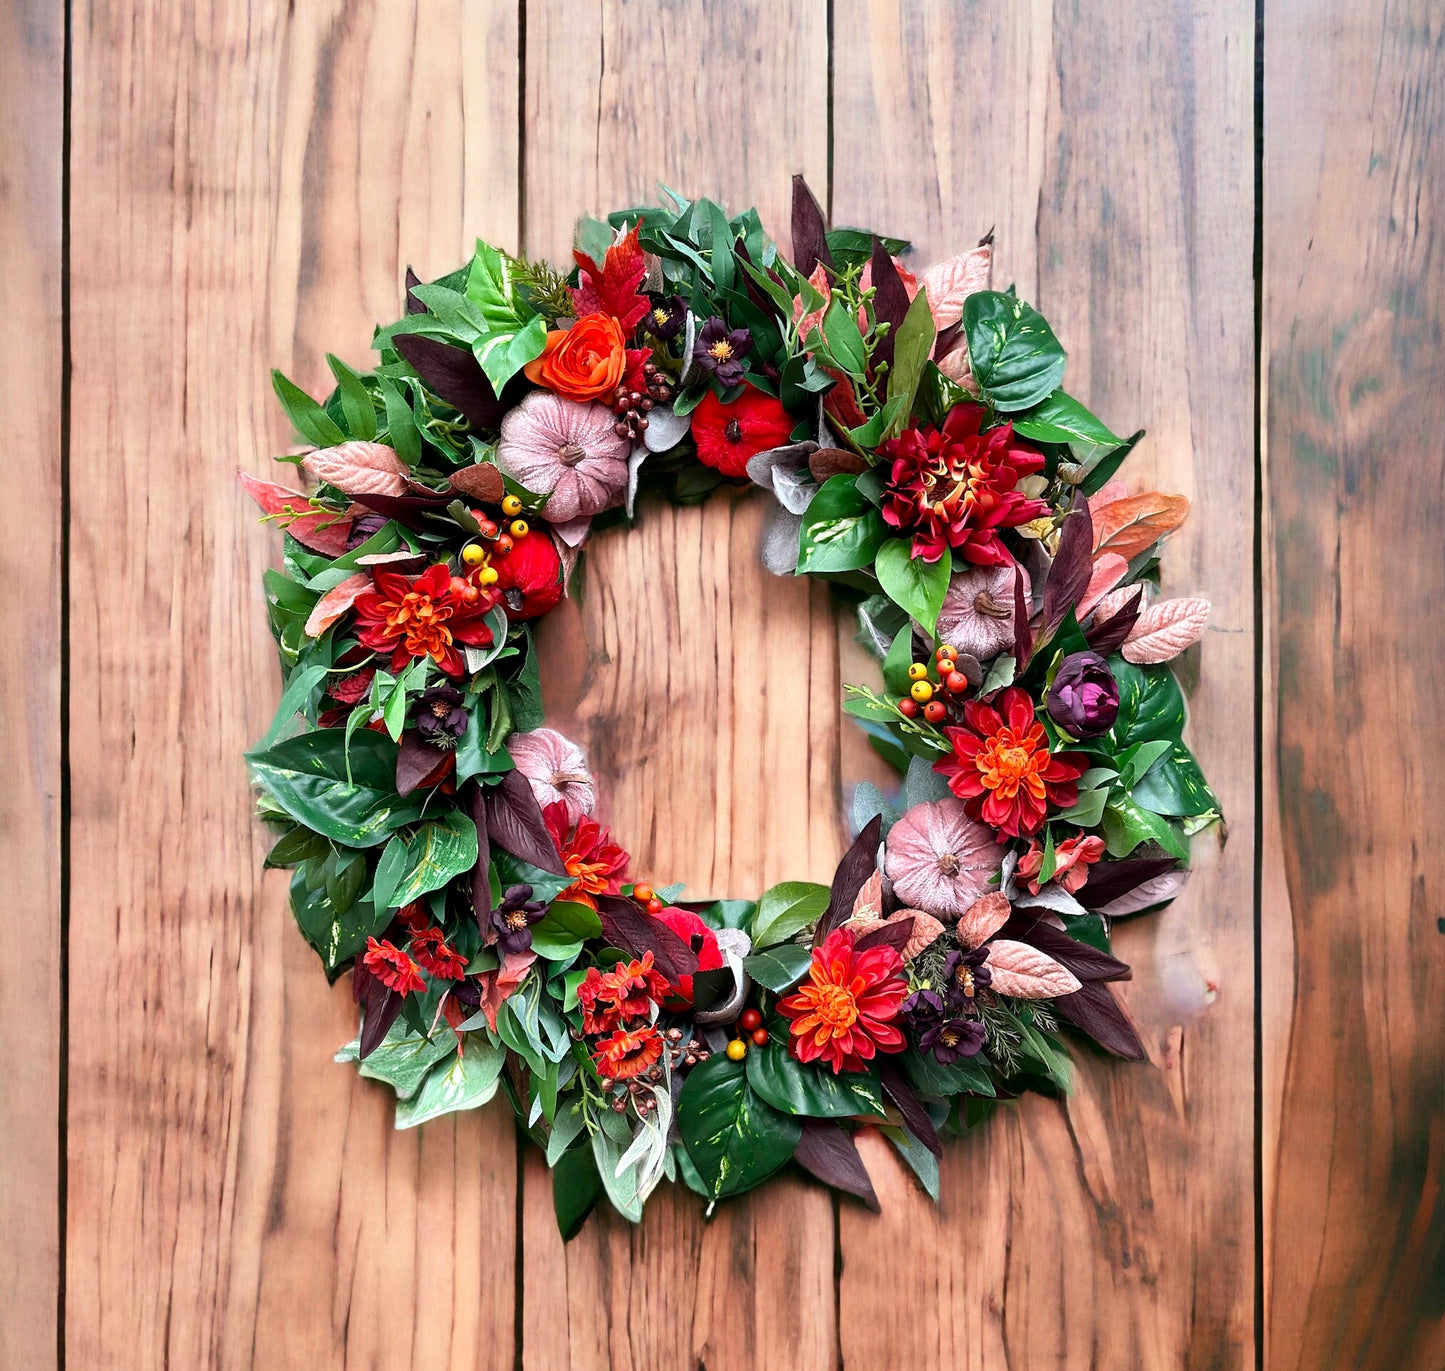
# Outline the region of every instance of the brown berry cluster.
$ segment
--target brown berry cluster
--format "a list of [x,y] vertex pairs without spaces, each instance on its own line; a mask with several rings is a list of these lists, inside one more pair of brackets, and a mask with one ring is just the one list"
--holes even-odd
[[626,385],[617,387],[612,404],[612,409],[617,421],[614,425],[616,435],[636,441],[647,428],[649,423],[647,416],[655,405],[670,402],[672,398],[672,386],[652,361],[647,361],[643,368],[645,391],[630,390]]
[[[656,1110],[656,1098],[650,1089],[664,1079],[664,1067],[660,1060],[645,1072],[625,1082],[621,1082],[606,1076],[600,1078],[599,1084],[604,1093],[610,1093],[620,1084],[624,1088],[613,1098],[611,1106],[615,1113],[624,1114],[630,1106],[640,1118]],[[674,1073],[683,1065],[690,1067],[709,1059],[711,1054],[704,1042],[694,1036],[686,1036],[679,1027],[670,1027],[663,1035],[668,1070]]]

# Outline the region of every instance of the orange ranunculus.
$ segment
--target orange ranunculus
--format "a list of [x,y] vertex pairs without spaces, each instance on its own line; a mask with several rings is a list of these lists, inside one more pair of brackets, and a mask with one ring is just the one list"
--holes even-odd
[[621,382],[626,368],[626,349],[621,327],[614,317],[594,312],[579,319],[569,330],[549,330],[542,355],[525,366],[525,373],[529,379],[565,398],[577,401],[590,401],[612,394]]

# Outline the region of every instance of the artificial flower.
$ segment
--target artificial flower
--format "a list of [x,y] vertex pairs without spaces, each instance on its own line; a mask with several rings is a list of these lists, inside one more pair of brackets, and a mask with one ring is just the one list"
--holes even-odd
[[1047,503],[1027,497],[1015,489],[1019,481],[1043,468],[1044,456],[1016,442],[1010,422],[982,432],[989,411],[981,405],[966,403],[953,407],[940,430],[931,426],[910,429],[879,446],[879,455],[891,462],[882,513],[887,524],[913,535],[912,556],[933,564],[953,547],[968,561],[979,565],[1010,565],[1013,559],[998,537],[1000,530],[1025,524],[1049,513]]
[[778,1001],[778,1011],[792,1022],[788,1049],[799,1062],[827,1061],[835,1073],[867,1070],[866,1063],[880,1053],[900,1053],[907,1043],[897,1024],[908,989],[898,952],[884,944],[856,953],[854,934],[848,929],[835,929],[813,953],[808,977],[796,992]]
[[932,989],[922,988],[909,995],[902,1005],[901,1012],[908,1028],[917,1038],[944,1018],[945,1006],[943,998]]
[[[654,916],[686,943],[697,958],[697,970],[702,971],[718,970],[724,965],[716,933],[695,912],[669,906]],[[669,1008],[677,1009],[690,1007],[693,1002],[693,977],[685,974],[675,984],[667,1002]]]
[[[373,567],[374,593],[360,595],[355,604],[359,643],[377,652],[391,652],[390,669],[395,674],[404,669],[414,658],[431,657],[446,675],[462,676],[466,663],[457,645],[482,647],[491,645],[494,637],[484,615],[497,603],[494,595],[486,591],[470,602],[463,598],[445,564],[437,563],[415,578]],[[462,581],[464,589],[475,589]]]
[[1050,804],[1065,810],[1077,802],[1077,781],[1088,763],[1081,754],[1051,754],[1043,725],[1036,720],[1034,703],[1024,690],[1010,686],[989,706],[973,699],[964,705],[964,725],[943,730],[953,749],[951,756],[936,763],[933,769],[947,779],[950,790],[964,801],[969,815],[1010,837],[1028,837],[1041,830]]
[[675,295],[669,296],[651,295],[648,311],[643,319],[643,326],[653,337],[664,343],[673,339],[684,327],[687,314],[686,306],[681,297]]
[[443,929],[431,926],[413,935],[409,950],[414,958],[428,974],[439,979],[461,980],[465,973],[467,959],[446,943]]
[[987,965],[988,951],[986,946],[958,950],[950,953],[945,961],[943,976],[949,1008],[956,1011],[972,1005],[979,991],[988,988],[991,982],[991,971]]
[[[1087,883],[1090,867],[1101,859],[1106,849],[1105,841],[1098,836],[1081,834],[1058,843],[1055,849],[1055,867],[1052,882],[1071,894],[1076,892]],[[1042,869],[1044,852],[1038,840],[1034,838],[1028,852],[1018,860],[1015,870],[1015,878],[1026,878],[1031,893],[1037,895],[1041,884],[1038,877]]]
[[694,345],[692,359],[703,373],[714,376],[722,386],[729,388],[740,384],[744,375],[742,360],[751,350],[753,342],[751,332],[746,328],[729,330],[723,318],[714,316],[708,319],[699,332]]
[[987,890],[1001,868],[1002,857],[992,831],[969,815],[963,802],[952,797],[913,806],[890,829],[885,846],[884,867],[898,899],[934,914],[951,918],[959,916]]
[[631,442],[614,432],[614,415],[605,405],[579,403],[546,391],[533,391],[503,418],[496,454],[501,471],[531,491],[550,494],[545,515],[555,525],[590,516],[621,502],[626,489]]
[[611,841],[609,832],[585,815],[578,818],[574,827],[565,804],[558,801],[543,809],[546,826],[563,860],[565,870],[574,880],[557,898],[584,904],[595,909],[597,894],[619,894],[629,858],[623,849]]
[[1005,651],[1012,652],[1015,640],[1015,611],[1016,577],[1021,575],[1023,599],[1026,609],[1030,605],[1031,587],[1029,575],[1019,565],[1010,562],[994,566],[972,566],[952,577],[937,619],[936,631],[939,640],[953,646],[959,653],[973,656],[980,662],[986,662]]
[[921,1052],[930,1052],[940,1065],[949,1065],[961,1057],[973,1057],[983,1048],[986,1038],[985,1026],[976,1019],[949,1017],[931,1025],[920,1038],[919,1047]]
[[795,423],[778,400],[749,385],[745,385],[742,395],[730,403],[723,403],[709,390],[692,415],[691,427],[699,460],[730,478],[739,479],[745,476],[748,460],[757,453],[789,442]]
[[649,1015],[653,1003],[661,1003],[668,992],[667,979],[654,967],[652,951],[646,951],[641,959],[619,962],[605,972],[593,966],[579,985],[577,993],[584,1015],[584,1033],[593,1034],[612,1030],[626,1020]]
[[583,816],[591,813],[595,805],[595,792],[593,779],[587,768],[585,753],[577,744],[555,730],[543,727],[524,733],[514,733],[507,738],[506,747],[515,767],[527,780],[542,810],[560,801],[566,806],[568,824],[574,824]]
[[532,945],[531,927],[545,917],[547,906],[545,902],[533,900],[533,889],[530,884],[520,883],[506,888],[501,903],[489,913],[490,929],[501,952],[514,956],[529,951]]
[[642,1025],[631,1029],[619,1029],[610,1036],[599,1040],[593,1048],[593,1058],[599,1074],[605,1078],[624,1080],[643,1074],[654,1066],[662,1054],[663,1038],[653,1025]]
[[578,319],[570,329],[548,331],[542,354],[524,367],[527,378],[566,399],[582,402],[596,400],[611,394],[622,380],[627,364],[624,334],[616,318],[606,314],[592,313]]
[[399,994],[422,993],[427,989],[416,962],[404,952],[389,941],[369,937],[366,952],[362,959],[366,970],[390,990]]
[[538,529],[533,529],[514,541],[512,550],[504,556],[495,558],[491,564],[499,574],[496,583],[509,621],[517,622],[540,618],[559,602],[563,593],[563,581],[560,555],[550,536]]
[[1094,651],[1081,651],[1065,656],[1045,697],[1049,715],[1060,728],[1077,738],[1094,738],[1108,732],[1113,726],[1119,710],[1120,698],[1117,681],[1104,658]]
[[469,716],[463,705],[463,696],[454,686],[443,684],[427,689],[420,697],[417,704],[416,727],[421,738],[435,747],[445,749],[454,748],[467,729]]

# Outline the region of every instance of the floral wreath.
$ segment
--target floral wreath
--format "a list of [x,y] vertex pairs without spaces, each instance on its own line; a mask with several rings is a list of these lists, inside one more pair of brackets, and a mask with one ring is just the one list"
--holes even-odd
[[[581,220],[569,274],[479,243],[470,265],[429,285],[408,274],[405,318],[375,333],[378,366],[362,375],[329,356],[337,387],[320,404],[275,372],[276,392],[307,446],[286,457],[316,482],[314,495],[242,475],[247,491],[285,533],[282,567],[265,572],[266,599],[286,681],[271,730],[249,754],[262,818],[280,831],[266,865],[290,868],[295,919],[332,980],[349,971],[362,1027],[337,1057],[394,1088],[398,1129],[485,1103],[503,1089],[552,1168],[558,1225],[571,1237],[602,1195],[634,1222],[659,1181],[680,1178],[711,1203],[755,1187],[790,1162],[877,1207],[855,1133],[876,1126],[937,1198],[940,1137],[975,1125],[1000,1097],[1070,1088],[1066,1027],[1124,1058],[1146,1055],[1110,984],[1131,974],[1110,952],[1110,922],[1169,902],[1185,882],[1190,836],[1220,818],[1216,800],[1182,738],[1186,704],[1166,662],[1203,632],[1207,601],[1157,598],[1159,545],[1188,513],[1183,496],[1128,491],[1115,474],[1131,448],[1061,387],[1066,354],[1042,316],[1013,293],[990,290],[990,239],[916,276],[899,260],[908,244],[827,224],[813,194],[795,177],[790,262],[766,235],[755,209],[733,218],[705,198]],[[644,882],[594,813],[595,790],[582,748],[544,725],[532,624],[560,602],[588,531],[633,520],[640,489],[688,503],[725,481],[756,483],[776,501],[761,555],[771,572],[822,577],[856,605],[861,639],[881,662],[882,690],[850,684],[844,706],[903,776],[896,796],[856,786],[853,841],[829,886],[789,880],[750,900],[692,901]]]

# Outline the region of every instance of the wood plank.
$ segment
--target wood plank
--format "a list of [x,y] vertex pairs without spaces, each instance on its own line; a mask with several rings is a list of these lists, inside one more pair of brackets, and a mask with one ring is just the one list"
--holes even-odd
[[1268,392],[1268,500],[1277,577],[1270,603],[1276,682],[1273,746],[1280,845],[1268,855],[1271,886],[1285,891],[1265,906],[1266,940],[1293,946],[1293,960],[1272,977],[1270,1001],[1292,1012],[1266,1018],[1265,1065],[1283,1100],[1267,1163],[1272,1163],[1267,1361],[1272,1368],[1432,1369],[1445,1364],[1445,1207],[1440,1182],[1445,1150],[1445,959],[1442,954],[1442,819],[1433,786],[1445,761],[1437,623],[1445,580],[1438,548],[1445,452],[1445,269],[1440,210],[1445,191],[1445,34],[1439,5],[1281,1],[1265,7],[1265,303]]
[[329,989],[286,912],[284,880],[259,875],[267,837],[252,820],[239,751],[263,730],[279,689],[258,578],[278,548],[233,486],[237,465],[262,472],[291,439],[268,385],[273,361],[305,385],[323,386],[325,348],[362,363],[373,323],[397,315],[405,262],[431,273],[456,265],[478,229],[515,244],[517,165],[516,10],[480,3],[179,6],[111,0],[75,11],[73,152],[74,450],[85,464],[73,516],[74,969],[81,992],[71,1055],[67,1355],[72,1366],[346,1365],[508,1367],[514,1362],[515,1133],[506,1105],[401,1135],[391,1131],[389,1094],[328,1059],[355,1030],[347,988]]
[[25,930],[23,955],[6,958],[0,974],[0,1265],[0,1345],[0,1371],[36,1371],[56,1364],[60,1247],[60,1153],[58,1128],[62,1013],[61,958],[62,753],[61,742],[62,375],[62,237],[64,6],[51,0],[23,0],[0,9],[0,125],[8,131],[0,149],[0,234],[9,260],[0,281],[0,314],[24,355],[24,382],[11,388],[5,408],[7,474],[18,505],[0,551],[0,632],[9,646],[15,675],[0,707],[0,765],[8,781],[0,798],[0,863],[7,874],[10,925]]
[[[550,721],[585,744],[599,778],[604,814],[653,883],[683,880],[701,894],[753,894],[783,877],[827,879],[841,849],[837,618],[825,589],[772,578],[757,564],[764,500],[718,493],[700,510],[646,506],[635,531],[601,536],[589,552],[585,592],[543,628]],[[584,9],[558,0],[527,5],[526,245],[529,252],[567,261],[574,217],[655,198],[656,180],[742,208],[755,202],[774,233],[787,234],[790,172],[803,170],[822,191],[827,177],[827,38],[825,9],[803,1],[699,6],[612,4]],[[833,1214],[827,1195],[799,1180],[780,1180],[761,1196],[730,1204],[705,1225],[697,1198],[674,1187],[656,1193],[635,1230],[613,1215],[597,1216],[564,1251],[551,1228],[546,1166],[528,1157],[524,1183],[525,1364],[530,1367],[834,1367]]]
[[[1128,466],[1128,479],[1188,494],[1196,511],[1164,561],[1165,591],[1210,594],[1215,606],[1206,642],[1184,662],[1193,743],[1231,821],[1227,849],[1211,835],[1195,843],[1195,875],[1187,894],[1162,916],[1119,928],[1116,946],[1137,970],[1127,994],[1153,1062],[1130,1067],[1081,1051],[1078,1090],[1065,1107],[1032,1097],[947,1149],[938,1211],[910,1185],[882,1145],[869,1151],[887,1192],[879,1219],[847,1204],[841,1211],[841,1349],[846,1365],[1239,1367],[1253,1362],[1252,1033],[1253,614],[1250,566],[1253,516],[1251,220],[1253,9],[1238,2],[1185,11],[1162,1],[1128,12],[1016,6],[984,25],[971,10],[946,4],[837,0],[835,60],[834,217],[912,236],[923,266],[997,226],[997,284],[1013,282],[1046,313],[1071,353],[1069,387],[1114,426],[1140,424],[1152,432]],[[1222,982],[1217,1002],[1205,1010],[1206,981]]]

